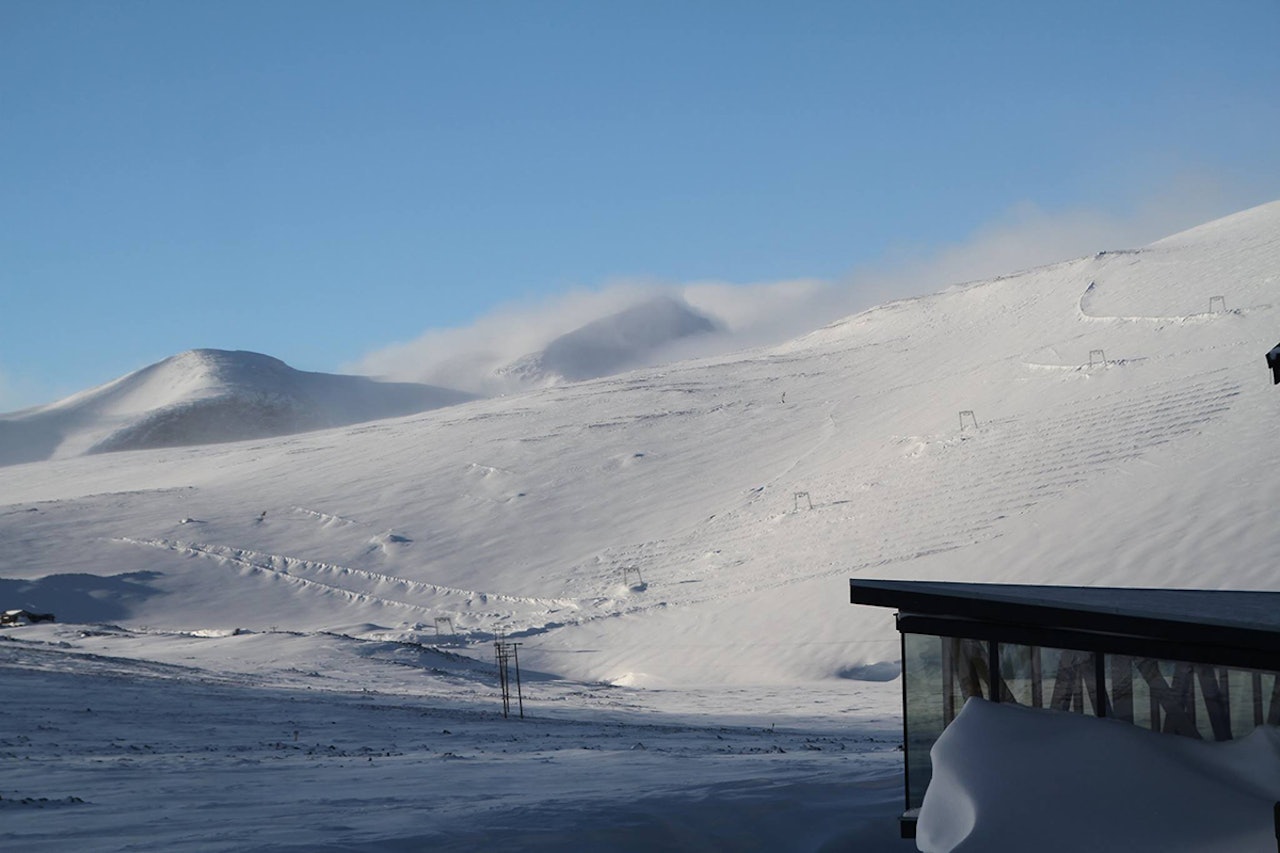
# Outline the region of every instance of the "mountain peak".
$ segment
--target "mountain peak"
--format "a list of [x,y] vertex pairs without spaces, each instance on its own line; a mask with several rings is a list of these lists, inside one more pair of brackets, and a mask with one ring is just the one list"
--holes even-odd
[[48,405],[0,417],[0,465],[91,453],[222,442],[274,436],[410,414],[472,399],[471,395],[430,385],[378,382],[370,378],[298,371],[275,357],[253,352],[204,348],[184,351],[105,384]]
[[662,294],[586,324],[551,341],[546,347],[496,371],[500,375],[516,378],[528,384],[553,384],[559,381],[577,381],[599,377],[652,363],[657,355],[668,346],[690,337],[718,331],[717,324],[676,297]]

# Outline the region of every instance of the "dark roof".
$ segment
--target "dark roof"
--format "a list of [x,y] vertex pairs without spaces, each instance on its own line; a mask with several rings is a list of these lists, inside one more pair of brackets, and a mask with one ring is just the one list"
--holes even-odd
[[1280,651],[1280,592],[1221,590],[1085,587],[851,579],[852,603],[898,608],[901,612],[1045,628],[1054,628]]

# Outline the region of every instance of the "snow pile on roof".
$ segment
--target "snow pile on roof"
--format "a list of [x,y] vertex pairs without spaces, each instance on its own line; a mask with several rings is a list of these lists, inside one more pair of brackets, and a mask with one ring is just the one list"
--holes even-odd
[[267,437],[410,414],[473,399],[472,395],[437,387],[408,383],[385,383],[361,377],[297,371],[276,358],[251,352],[198,349],[176,355],[106,384],[55,403],[0,417],[0,465],[102,452],[203,444]]
[[1038,853],[1072,853],[1083,850],[1157,850],[1163,853],[1215,853],[1219,851],[1270,853],[1276,849],[1272,807],[1280,797],[1280,729],[1263,726],[1241,740],[1215,743],[1153,733],[1124,722],[970,699],[932,748],[933,776],[919,815],[916,844],[923,853],[1035,849]]

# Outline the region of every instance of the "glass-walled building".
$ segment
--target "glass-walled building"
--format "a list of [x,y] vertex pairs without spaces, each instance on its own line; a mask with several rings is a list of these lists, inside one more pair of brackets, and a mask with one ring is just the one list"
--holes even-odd
[[1280,725],[1280,592],[1096,588],[899,581],[851,580],[851,600],[855,603],[896,608],[902,648],[906,808],[902,824],[904,836],[914,835],[914,818],[931,778],[930,748],[969,698],[1116,718],[1159,732],[1209,740],[1228,740],[1244,736],[1261,724]]

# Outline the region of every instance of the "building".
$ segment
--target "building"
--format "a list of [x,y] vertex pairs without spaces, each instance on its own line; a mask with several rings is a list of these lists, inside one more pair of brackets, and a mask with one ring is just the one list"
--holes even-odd
[[0,612],[0,626],[13,626],[30,624],[45,621],[54,621],[54,614],[47,614],[35,613],[20,609],[14,609]]
[[1243,737],[1260,724],[1280,725],[1280,592],[1078,587],[877,580],[850,580],[852,603],[895,608],[901,640],[906,790],[903,837],[913,837],[916,817],[931,776],[930,748],[969,697],[1116,718],[1160,732],[1214,741]]

